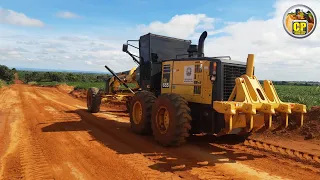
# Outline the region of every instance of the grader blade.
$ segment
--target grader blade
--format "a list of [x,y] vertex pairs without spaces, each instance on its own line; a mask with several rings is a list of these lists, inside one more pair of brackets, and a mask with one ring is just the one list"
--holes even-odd
[[[264,80],[264,87],[262,87],[258,80],[253,74],[254,56],[253,54],[249,54],[247,60],[247,69],[245,74],[235,79],[235,86],[228,100],[229,101],[213,101],[213,108],[218,112],[224,114],[225,123],[225,127],[218,135],[218,136],[230,133],[235,128],[242,128],[244,132],[249,132],[256,128],[257,129],[264,127],[264,129],[270,129],[272,126],[272,116],[280,112],[280,123],[283,128],[287,128],[288,126],[289,114],[295,114],[297,126],[301,127],[303,124],[303,119],[306,112],[306,105],[281,101],[272,82],[268,80]],[[261,123],[259,127],[259,122]]]

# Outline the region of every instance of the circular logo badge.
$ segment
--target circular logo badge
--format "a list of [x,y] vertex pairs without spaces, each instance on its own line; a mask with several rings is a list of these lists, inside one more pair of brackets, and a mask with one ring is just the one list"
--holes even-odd
[[291,36],[297,38],[303,38],[307,37],[313,33],[316,27],[317,21],[316,16],[312,9],[305,5],[298,4],[291,7],[285,12],[283,19],[283,25],[286,32]]
[[186,73],[187,76],[190,76],[192,72],[192,69],[189,67],[188,66]]

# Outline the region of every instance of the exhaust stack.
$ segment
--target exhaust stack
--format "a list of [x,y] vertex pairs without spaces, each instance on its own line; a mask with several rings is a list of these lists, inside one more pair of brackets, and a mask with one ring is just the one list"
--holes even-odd
[[204,48],[204,42],[207,36],[207,31],[204,31],[201,35],[199,39],[198,46],[198,57],[202,57],[203,56]]

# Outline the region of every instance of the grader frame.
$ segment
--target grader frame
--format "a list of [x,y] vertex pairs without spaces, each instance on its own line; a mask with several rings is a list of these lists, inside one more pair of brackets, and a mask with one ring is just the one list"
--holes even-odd
[[[125,98],[127,102],[127,107],[130,117],[131,129],[138,134],[147,134],[152,132],[156,140],[165,146],[180,145],[192,133],[211,133],[219,136],[230,134],[246,135],[258,129],[271,129],[274,115],[280,114],[280,127],[287,128],[289,123],[289,115],[295,115],[297,127],[303,126],[304,115],[306,111],[306,105],[302,104],[281,101],[272,82],[264,79],[263,88],[254,74],[254,54],[248,54],[247,63],[231,60],[230,56],[214,57],[205,57],[203,51],[204,43],[207,33],[203,32],[200,36],[198,45],[192,45],[190,41],[150,34],[141,36],[139,43],[143,50],[139,49],[141,57],[136,56],[127,51],[128,45],[123,45],[123,51],[127,53],[139,64],[138,68],[131,72],[131,77],[140,85],[135,89],[131,89],[126,83],[125,78],[121,78],[109,68],[105,66],[113,76],[111,80],[128,88],[126,93],[120,91],[115,93],[108,90],[111,84],[106,84],[107,93],[98,94],[96,89],[88,89],[88,111],[98,113],[100,106],[99,98],[112,95]],[[184,81],[184,73],[189,75],[188,81]],[[159,130],[160,127],[168,126],[165,131]],[[235,71],[226,71],[229,67]],[[226,91],[232,81],[231,88]]]

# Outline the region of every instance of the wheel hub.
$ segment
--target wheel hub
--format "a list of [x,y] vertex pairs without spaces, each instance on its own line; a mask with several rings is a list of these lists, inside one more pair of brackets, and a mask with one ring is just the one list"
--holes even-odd
[[165,134],[168,131],[170,119],[169,115],[169,111],[164,107],[160,107],[157,113],[156,119],[157,127],[159,130],[161,134]]
[[140,102],[138,101],[137,100],[134,104],[133,109],[133,120],[135,124],[139,124],[141,122],[142,118],[142,107]]

